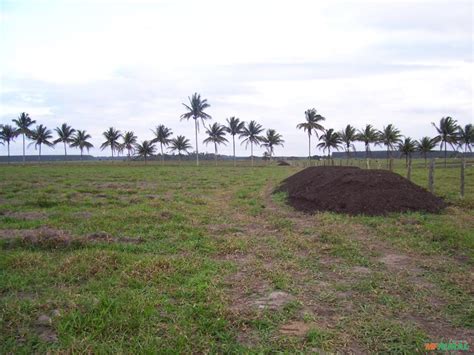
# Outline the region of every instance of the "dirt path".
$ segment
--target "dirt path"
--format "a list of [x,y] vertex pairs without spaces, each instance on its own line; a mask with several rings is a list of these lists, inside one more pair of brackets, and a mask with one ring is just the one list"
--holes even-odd
[[[408,323],[421,330],[435,341],[443,339],[454,339],[465,340],[472,344],[474,337],[473,330],[457,327],[448,319],[443,316],[443,309],[449,305],[444,293],[427,275],[432,271],[457,262],[454,258],[433,259],[401,251],[387,241],[381,239],[369,228],[350,220],[342,222],[325,219],[324,215],[309,216],[279,204],[272,199],[273,184],[269,184],[260,196],[264,209],[258,216],[251,216],[242,209],[237,209],[221,201],[232,201],[231,193],[223,193],[216,200],[215,210],[228,221],[224,224],[210,227],[210,232],[222,241],[222,252],[217,256],[220,260],[233,262],[236,271],[225,278],[226,294],[230,305],[228,317],[240,331],[239,341],[246,346],[259,345],[258,333],[248,325],[270,311],[280,312],[294,305],[298,310],[282,321],[275,337],[304,338],[304,334],[313,327],[322,331],[335,332],[339,335],[329,347],[334,346],[339,350],[364,353],[364,340],[358,328],[359,320],[367,315],[363,308],[369,303],[376,315],[404,325]],[[389,306],[380,303],[385,297]]]

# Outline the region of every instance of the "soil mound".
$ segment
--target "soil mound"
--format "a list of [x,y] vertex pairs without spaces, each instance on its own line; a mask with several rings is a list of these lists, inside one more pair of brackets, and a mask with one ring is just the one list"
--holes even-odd
[[423,188],[411,182],[398,174],[383,170],[365,170],[355,167],[309,167],[285,179],[275,192],[282,191],[288,193],[288,203],[296,209],[305,212],[329,211],[354,215],[362,214],[367,215],[382,215],[393,212],[422,211],[434,213],[438,212],[445,207],[444,201]]
[[281,161],[280,159],[277,163],[278,166],[289,166],[292,165],[287,162],[282,160]]

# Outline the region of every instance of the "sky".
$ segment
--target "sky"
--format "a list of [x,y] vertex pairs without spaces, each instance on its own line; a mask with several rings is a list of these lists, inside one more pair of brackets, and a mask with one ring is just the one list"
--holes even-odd
[[[196,91],[209,101],[212,121],[224,124],[228,117],[234,116],[246,121],[255,120],[266,128],[273,128],[283,135],[285,146],[275,148],[276,155],[307,155],[307,135],[295,126],[304,120],[304,111],[313,107],[326,118],[325,127],[339,130],[349,124],[361,129],[366,123],[381,128],[392,122],[406,136],[417,138],[436,133],[430,124],[449,114],[462,125],[473,122],[473,1],[398,1],[228,0],[80,0],[44,1],[0,0],[0,124],[8,124],[22,112],[28,112],[32,119],[52,129],[66,122],[77,129],[86,129],[92,136],[92,143],[98,148],[103,141],[102,132],[112,126],[123,131],[133,130],[140,141],[153,138],[151,130],[160,123],[170,127],[176,135],[186,135],[194,145],[194,124],[180,119],[189,96]],[[62,146],[54,149],[44,148],[42,154],[62,154]],[[11,147],[12,154],[21,154],[21,145],[18,139]],[[249,150],[238,144],[237,156],[249,156]],[[110,153],[94,147],[90,154],[106,156]],[[200,144],[200,151],[213,152],[213,146]],[[233,148],[220,146],[220,153],[231,154]],[[205,130],[201,129],[199,136],[201,143],[205,136]],[[261,155],[265,149],[259,147],[254,154]],[[29,147],[28,154],[36,154],[34,147]],[[313,143],[313,153],[320,153]],[[0,146],[0,154],[5,154],[5,148]]]

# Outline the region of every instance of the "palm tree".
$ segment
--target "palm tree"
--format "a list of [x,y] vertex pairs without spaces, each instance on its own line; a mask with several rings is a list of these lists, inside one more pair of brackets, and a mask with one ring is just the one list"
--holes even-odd
[[406,157],[406,167],[408,167],[408,161],[411,160],[412,153],[416,151],[417,146],[417,142],[412,139],[413,138],[407,137],[406,137],[403,142],[400,142],[398,146],[399,151]]
[[209,137],[202,142],[206,144],[210,143],[214,143],[215,151],[215,163],[217,167],[217,160],[218,150],[217,146],[220,144],[224,144],[229,141],[225,138],[226,132],[227,131],[225,126],[221,125],[216,122],[214,122],[212,126],[209,127],[206,131]]
[[39,151],[39,161],[41,160],[42,144],[47,145],[45,146],[54,147],[54,143],[49,140],[53,138],[51,130],[47,129],[48,128],[41,124],[40,125],[35,128],[35,129],[31,131],[30,136],[30,137],[33,141],[30,145],[34,145],[36,150],[37,147]]
[[103,132],[103,136],[104,136],[106,140],[101,146],[101,150],[105,149],[105,148],[110,146],[112,155],[112,159],[114,156],[114,151],[118,149],[120,149],[120,145],[119,140],[122,136],[121,132],[112,127],[110,127],[107,131]]
[[340,145],[342,141],[338,133],[334,131],[334,129],[330,128],[332,129],[325,130],[323,134],[319,137],[320,142],[317,146],[318,148],[322,148],[324,153],[325,150],[329,151],[328,152],[328,159],[332,158],[331,157],[331,148],[338,150]]
[[325,120],[325,118],[317,113],[317,109],[313,108],[305,111],[305,122],[300,123],[296,126],[298,129],[302,129],[308,133],[308,137],[309,161],[311,161],[311,137],[313,130],[317,138],[319,137],[317,131],[323,131],[324,127],[319,123]]
[[346,129],[341,130],[338,134],[342,142],[343,143],[344,143],[347,155],[347,156],[348,161],[350,157],[350,153],[351,147],[355,152],[355,147],[353,143],[353,142],[357,140],[357,136],[355,128],[349,124],[344,128]]
[[378,140],[378,135],[377,131],[372,125],[368,124],[361,130],[358,130],[357,136],[356,137],[357,141],[360,141],[364,143],[365,147],[366,155],[366,159],[368,158],[370,150],[370,144],[372,143],[376,143]]
[[0,141],[6,142],[7,144],[8,158],[8,162],[10,162],[10,143],[15,139],[17,135],[17,131],[13,126],[9,125],[2,125],[0,131]]
[[462,149],[463,145],[465,154],[468,150],[472,153],[472,147],[474,144],[474,128],[472,124],[469,124],[465,125],[464,130],[460,125],[458,128],[458,137],[459,145]]
[[143,144],[137,144],[136,147],[136,154],[139,156],[144,158],[145,164],[147,163],[147,158],[148,156],[152,156],[155,152],[156,148],[153,142],[145,140],[141,143]]
[[235,135],[240,134],[242,133],[245,126],[245,122],[244,121],[240,121],[240,119],[235,117],[231,117],[226,119],[228,124],[226,128],[226,130],[231,136],[232,134],[233,146],[233,158],[234,168],[236,165],[235,142]]
[[123,141],[121,145],[121,146],[127,150],[128,154],[128,158],[130,161],[131,154],[134,150],[135,146],[137,142],[137,136],[135,136],[133,131],[127,131],[122,137]]
[[282,139],[282,135],[276,132],[276,130],[272,129],[268,129],[266,132],[266,136],[262,137],[262,146],[266,147],[267,150],[270,154],[270,159],[271,159],[274,153],[274,147],[279,145],[283,147],[284,140]]
[[253,146],[255,144],[259,144],[262,140],[262,136],[261,138],[260,133],[264,130],[262,126],[254,121],[253,120],[248,123],[246,127],[243,128],[242,132],[239,137],[240,138],[245,138],[242,140],[242,144],[245,143],[247,148],[248,143],[249,145],[250,143],[251,151],[251,158],[252,166],[254,165]]
[[156,142],[160,143],[161,153],[161,157],[162,165],[164,162],[164,157],[163,146],[167,146],[171,141],[170,137],[173,133],[172,130],[162,124],[158,126],[157,126],[154,132],[152,129],[153,134],[154,133],[155,137],[152,141],[152,143],[156,143]]
[[424,158],[425,164],[425,169],[427,166],[427,153],[432,152],[436,146],[438,142],[438,138],[432,138],[424,136],[420,140],[416,142],[416,150],[422,154]]
[[168,149],[173,152],[178,152],[179,156],[179,160],[181,161],[181,152],[183,151],[187,153],[188,153],[188,150],[192,148],[190,144],[189,139],[181,135],[180,135],[170,141],[170,144]]
[[395,148],[401,141],[402,136],[400,132],[393,124],[389,124],[380,131],[378,133],[379,140],[376,144],[382,144],[386,146],[387,150],[387,161],[391,156],[391,151],[395,149]]
[[437,139],[441,142],[440,149],[443,150],[443,145],[444,147],[445,168],[447,165],[447,145],[450,144],[453,149],[455,144],[457,143],[457,122],[451,117],[447,116],[440,119],[439,127],[434,123],[432,123],[438,133]]
[[210,120],[211,116],[203,111],[211,106],[207,103],[207,99],[201,99],[200,94],[194,93],[192,97],[188,97],[189,105],[183,104],[188,111],[181,116],[181,120],[185,119],[188,120],[191,118],[195,120],[195,131],[196,153],[196,164],[198,167],[199,163],[198,139],[199,121],[197,120],[201,119],[203,125],[205,126],[204,120],[209,118]]
[[81,162],[83,158],[83,152],[84,148],[86,148],[88,152],[90,148],[93,148],[93,144],[87,141],[92,137],[84,130],[77,130],[75,134],[72,139],[70,146],[73,147],[79,148],[81,153]]
[[69,126],[65,123],[64,123],[59,127],[55,128],[56,134],[57,132],[58,138],[53,142],[56,144],[60,142],[63,142],[64,146],[64,153],[66,157],[67,155],[67,145],[71,143],[72,143],[72,139],[75,132],[75,128],[74,130],[71,126]]
[[25,163],[25,136],[28,137],[31,133],[31,131],[29,127],[35,123],[36,123],[36,121],[31,119],[28,114],[29,113],[22,112],[18,118],[11,120],[15,123],[18,128],[17,129],[17,134],[21,134],[22,135],[23,145],[23,163]]

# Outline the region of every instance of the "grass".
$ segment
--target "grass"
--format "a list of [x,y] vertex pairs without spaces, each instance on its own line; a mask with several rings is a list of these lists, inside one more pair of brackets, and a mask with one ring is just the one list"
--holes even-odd
[[[451,204],[441,215],[414,213],[380,217],[348,216],[325,213],[307,216],[296,213],[284,204],[285,196],[267,194],[281,180],[297,171],[298,167],[261,166],[257,167],[207,166],[196,168],[185,163],[179,166],[114,163],[17,165],[1,166],[0,175],[0,353],[61,352],[159,352],[164,353],[213,352],[282,352],[342,351],[410,353],[423,350],[424,343],[446,339],[461,340],[458,335],[472,338],[474,313],[472,298],[474,247],[474,172],[471,166],[466,169],[466,196],[462,201],[458,195],[458,169],[437,167],[436,192]],[[73,242],[64,242],[53,236],[46,242],[36,242],[27,238],[21,242],[8,238],[13,234],[28,231],[33,234],[41,226],[43,238],[54,232]],[[296,321],[309,327],[301,336],[281,333],[281,327]],[[412,173],[414,182],[426,187],[428,174],[418,161]],[[99,232],[113,239],[92,239],[91,235]],[[39,324],[39,316],[49,316],[51,324]],[[272,292],[283,298],[274,301],[267,301]],[[403,174],[403,162],[397,162],[396,171]]]

